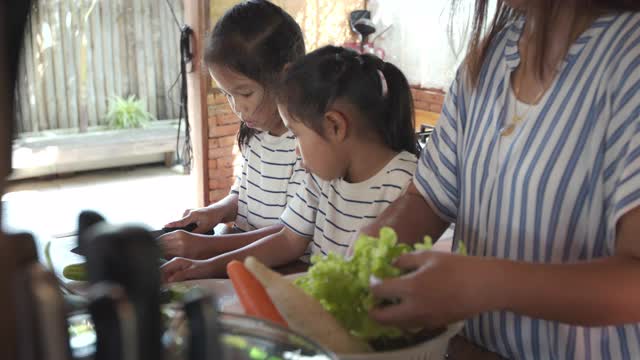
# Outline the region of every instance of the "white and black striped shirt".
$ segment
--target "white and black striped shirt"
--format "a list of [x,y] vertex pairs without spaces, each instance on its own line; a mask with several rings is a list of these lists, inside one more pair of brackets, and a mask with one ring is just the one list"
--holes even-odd
[[238,212],[234,226],[243,231],[250,231],[277,223],[289,200],[293,198],[301,181],[305,174],[305,170],[300,165],[300,160],[296,154],[295,138],[291,132],[287,132],[281,136],[273,136],[265,132],[254,135],[243,149],[242,154],[244,161],[241,175],[237,177],[236,182],[230,192],[238,195]]
[[365,181],[358,183],[349,183],[341,179],[329,181],[324,181],[312,174],[308,174],[299,189],[283,214],[281,220],[287,227],[299,235],[311,239],[311,253],[325,255],[331,252],[345,256],[348,249],[353,243],[358,232],[362,227],[370,223],[400,195],[410,183],[415,171],[417,160],[413,153],[403,152],[397,155],[381,170],[377,174]]

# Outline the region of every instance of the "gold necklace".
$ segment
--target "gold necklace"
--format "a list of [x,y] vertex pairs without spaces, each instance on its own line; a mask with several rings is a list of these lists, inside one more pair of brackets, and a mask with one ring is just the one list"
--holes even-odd
[[544,87],[537,95],[532,104],[527,107],[524,113],[520,115],[517,110],[518,97],[519,91],[514,91],[513,110],[513,114],[510,123],[505,126],[501,131],[501,136],[506,137],[510,136],[514,131],[519,124],[526,119],[529,113],[534,106],[537,105],[544,92]]
[[[513,109],[513,114],[510,123],[501,129],[500,134],[503,138],[511,135],[514,131],[518,124],[525,120],[527,116],[533,107],[538,104],[545,91],[545,87],[543,85],[530,106],[526,110],[524,114],[520,115],[518,114],[517,107],[518,98],[520,93],[520,89],[521,81],[518,85],[518,80],[516,77],[515,82],[515,87],[513,90],[514,94]],[[526,70],[526,63],[528,55],[528,51],[526,51],[524,55],[524,60],[522,65],[525,72]]]

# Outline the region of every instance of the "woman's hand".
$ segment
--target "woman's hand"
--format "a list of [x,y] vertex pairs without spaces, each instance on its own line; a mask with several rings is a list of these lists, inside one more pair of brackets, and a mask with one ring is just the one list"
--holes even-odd
[[220,208],[208,207],[197,209],[191,209],[185,210],[182,219],[172,222],[166,224],[165,227],[170,228],[182,228],[194,222],[197,226],[193,231],[195,233],[205,233],[211,230],[223,220],[224,216],[224,211]]
[[197,279],[210,278],[221,275],[216,270],[215,263],[211,260],[194,260],[178,257],[177,257],[161,266],[160,268],[162,280],[166,283]]
[[168,259],[175,257],[182,257],[192,259],[201,259],[211,257],[211,251],[204,251],[207,250],[211,250],[206,248],[207,242],[214,240],[212,236],[206,236],[204,235],[191,233],[183,230],[177,230],[158,237],[158,241],[164,253],[164,256]]
[[484,259],[431,251],[422,251],[403,255],[398,258],[394,265],[400,268],[411,272],[403,276],[379,282],[371,287],[372,292],[376,298],[394,300],[395,304],[376,308],[371,311],[371,317],[382,324],[393,325],[405,328],[425,327],[429,329],[435,329],[471,317],[480,312],[492,310],[495,293],[490,285],[497,280],[493,270],[495,261],[489,261]]

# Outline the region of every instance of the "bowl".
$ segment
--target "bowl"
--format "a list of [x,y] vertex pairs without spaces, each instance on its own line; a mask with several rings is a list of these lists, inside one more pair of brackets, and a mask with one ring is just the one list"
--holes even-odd
[[354,354],[338,354],[338,358],[342,360],[441,360],[445,358],[450,339],[460,332],[463,327],[464,322],[459,322],[450,325],[439,335],[419,344],[405,348],[391,351],[380,351],[372,353]]
[[[223,313],[219,313],[218,320],[221,329],[220,340],[224,354],[223,359],[241,360],[245,359],[286,360],[338,360],[336,355],[324,349],[312,340],[276,324],[243,315]],[[79,312],[68,317],[70,345],[74,359],[91,360],[95,354],[96,346],[96,336],[90,314],[83,312]],[[186,338],[186,323],[182,320],[180,312],[165,308],[164,312],[167,323],[167,328],[163,336],[163,344],[165,348],[165,359],[172,360],[178,360],[187,359]]]

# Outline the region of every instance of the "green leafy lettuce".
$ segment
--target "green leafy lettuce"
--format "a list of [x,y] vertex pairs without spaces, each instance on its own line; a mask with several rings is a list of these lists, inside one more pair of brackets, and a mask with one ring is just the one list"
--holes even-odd
[[432,248],[432,240],[426,236],[423,243],[418,243],[413,246],[397,242],[397,235],[393,229],[386,227],[381,229],[379,238],[364,235],[360,235],[354,246],[353,257],[348,260],[332,253],[325,257],[315,256],[311,258],[312,265],[307,274],[299,278],[295,282],[302,290],[316,299],[347,329],[355,336],[368,340],[383,338],[391,339],[405,336],[404,332],[400,329],[381,325],[371,319],[368,314],[370,309],[377,304],[369,289],[370,279],[374,277],[381,279],[399,276],[404,271],[393,266],[393,261],[401,255],[416,250],[427,250]]

